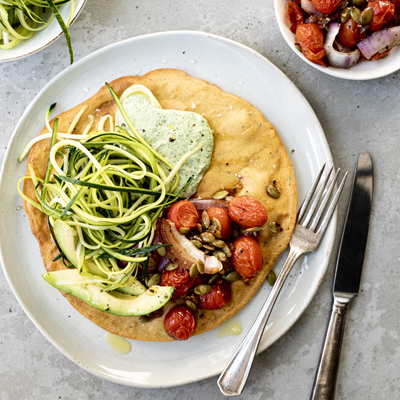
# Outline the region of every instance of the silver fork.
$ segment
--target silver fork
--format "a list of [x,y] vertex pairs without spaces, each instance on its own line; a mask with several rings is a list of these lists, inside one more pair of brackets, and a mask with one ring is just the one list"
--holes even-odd
[[269,295],[252,327],[218,379],[218,385],[222,393],[226,396],[237,396],[241,394],[247,380],[263,332],[273,307],[287,277],[295,262],[302,254],[315,251],[319,244],[325,232],[333,214],[345,183],[348,173],[345,174],[329,205],[324,217],[320,222],[334,189],[340,170],[339,168],[327,189],[326,188],[333,170],[333,166],[322,183],[312,203],[311,202],[322,176],[325,166],[324,165],[309,191],[298,213],[296,226],[289,244],[289,253],[285,262]]

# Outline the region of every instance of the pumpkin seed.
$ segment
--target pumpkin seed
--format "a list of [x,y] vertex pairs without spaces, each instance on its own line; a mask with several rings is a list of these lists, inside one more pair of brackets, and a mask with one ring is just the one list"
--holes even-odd
[[198,267],[197,269],[197,264],[193,264],[190,268],[189,273],[190,277],[193,278],[198,276],[199,272]]
[[208,244],[203,244],[203,247],[207,250],[213,251],[215,250],[214,247]]
[[202,225],[199,223],[198,222],[196,226],[199,233],[202,233],[203,229],[202,231]]
[[340,22],[343,24],[349,20],[351,12],[351,8],[350,7],[346,7],[342,12],[340,18]]
[[348,2],[347,0],[343,0],[339,8],[339,10],[342,10],[347,7],[348,3]]
[[268,226],[270,231],[274,234],[278,234],[279,232],[284,231],[278,222],[270,222]]
[[205,230],[206,229],[210,226],[210,219],[208,213],[205,211],[203,211],[202,214],[202,219],[201,217],[202,222],[202,226]]
[[175,269],[179,266],[175,263],[173,263],[169,264],[166,268],[166,270],[170,271]]
[[145,284],[149,287],[148,283],[149,279],[155,274],[148,274],[145,280]]
[[221,231],[222,229],[220,221],[215,217],[212,218],[212,223],[216,226],[216,230]]
[[353,5],[357,7],[362,8],[366,5],[367,1],[368,0],[353,0]]
[[222,190],[214,194],[212,198],[217,200],[221,200],[225,198],[229,193],[229,192],[225,190]]
[[218,250],[213,252],[213,256],[215,256],[219,261],[224,262],[228,259],[227,258],[226,254],[222,251],[220,250]]
[[203,295],[208,294],[211,290],[212,289],[210,285],[202,284],[200,284],[194,288],[194,293],[196,293],[198,295]]
[[222,237],[222,235],[220,231],[218,230],[214,230],[213,232],[212,230],[212,233],[217,239],[221,239]]
[[[166,256],[166,249],[165,247],[161,247],[157,249],[158,254],[163,257]],[[159,243],[156,244],[163,244],[159,242]]]
[[212,232],[216,230],[217,230],[217,229],[216,225],[212,224],[208,227],[207,231],[210,232]]
[[152,321],[153,317],[152,319],[151,317],[147,315],[143,315],[139,318],[139,322],[142,323],[148,323],[148,322]]
[[218,274],[213,275],[210,279],[209,278],[208,284],[210,284],[210,285],[214,283],[222,277]]
[[351,13],[350,13],[352,18],[356,23],[360,23],[361,13],[359,9],[355,7],[352,7],[351,9]]
[[200,236],[203,242],[211,243],[212,242],[215,240],[215,236],[209,232],[202,232]]
[[181,227],[179,230],[179,231],[182,235],[186,235],[186,234],[190,233],[190,229],[185,227]]
[[373,8],[371,7],[366,7],[361,14],[361,21],[362,25],[366,25],[370,23],[372,19],[373,15]]
[[191,242],[196,248],[200,248],[202,247],[202,243],[200,241],[196,240],[191,240]]
[[238,238],[240,235],[240,233],[238,229],[234,228],[233,230],[233,234],[234,238]]
[[148,315],[149,317],[154,318],[158,318],[162,317],[163,313],[163,308],[159,308],[161,309],[156,310],[149,314]]
[[151,257],[149,257],[149,259],[148,266],[150,267],[154,267],[156,265],[155,260]]
[[263,230],[263,228],[261,227],[254,227],[246,229],[246,232],[258,232]]
[[226,246],[225,242],[221,240],[216,240],[211,243],[214,247],[222,248]]
[[229,202],[235,197],[231,196],[228,196],[224,199]]
[[205,270],[204,262],[202,260],[198,260],[197,263],[197,268],[200,274],[203,274]]
[[159,273],[157,273],[155,274],[149,278],[147,282],[147,286],[150,287],[154,285],[159,285],[159,284],[161,281],[161,274]]
[[225,275],[226,271],[223,267],[218,273],[221,275]]
[[233,243],[228,243],[228,246],[232,252],[233,250],[234,252],[235,248]]
[[271,197],[276,198],[276,199],[280,197],[280,193],[278,188],[277,188],[273,185],[268,185],[267,188],[267,192]]
[[193,239],[200,242],[201,244],[202,240],[201,236],[197,235],[195,235],[194,234]]
[[270,285],[270,286],[274,286],[274,285],[276,281],[276,276],[273,270],[271,270],[267,277],[267,280]]
[[195,303],[190,300],[186,299],[185,303],[187,307],[193,311],[197,310],[195,309],[197,308]]
[[299,44],[297,43],[295,43],[295,46],[298,51],[302,52],[302,50]]
[[210,252],[210,250],[205,249],[204,252],[207,256]]
[[233,271],[226,275],[224,278],[226,281],[231,283],[236,281],[240,279],[241,277],[241,276],[237,271]]
[[222,250],[226,255],[227,257],[231,257],[232,255],[232,253],[229,247],[227,246],[226,246],[222,248]]

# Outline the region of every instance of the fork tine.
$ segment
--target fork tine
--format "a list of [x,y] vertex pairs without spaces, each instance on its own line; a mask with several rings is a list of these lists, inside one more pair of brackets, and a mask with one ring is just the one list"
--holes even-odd
[[348,175],[348,172],[346,172],[335,195],[321,224],[316,233],[321,236],[324,235],[326,229],[329,223],[337,204],[343,189],[346,179]]
[[314,194],[316,188],[319,182],[326,165],[326,163],[324,163],[317,177],[313,183],[302,204],[298,212],[297,218],[297,222],[301,220]]
[[314,218],[313,219],[311,226],[308,228],[312,231],[314,231],[317,226],[320,219],[324,211],[333,191],[335,183],[336,183],[340,170],[340,168],[338,168],[338,169],[322,200],[317,212]]
[[321,186],[318,191],[305,218],[301,225],[302,226],[306,228],[310,221],[316,209],[324,191],[328,182],[330,177],[333,170],[333,165],[324,180],[321,184]]

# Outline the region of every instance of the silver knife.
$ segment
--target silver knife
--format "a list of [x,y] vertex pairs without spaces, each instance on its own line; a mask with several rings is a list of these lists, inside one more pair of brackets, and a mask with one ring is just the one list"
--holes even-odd
[[366,152],[361,152],[358,157],[350,200],[347,211],[346,220],[341,239],[335,274],[333,291],[334,303],[314,383],[311,400],[330,400],[334,399],[336,380],[339,362],[347,309],[351,300],[358,295],[359,291],[365,251],[367,240],[373,193],[373,166],[371,156]]

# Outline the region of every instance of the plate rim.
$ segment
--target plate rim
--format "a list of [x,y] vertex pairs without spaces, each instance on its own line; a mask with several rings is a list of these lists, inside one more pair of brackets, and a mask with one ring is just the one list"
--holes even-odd
[[[0,63],[4,63],[9,62],[16,61],[32,55],[44,49],[53,43],[60,38],[63,34],[63,32],[61,28],[60,27],[60,32],[54,37],[53,37],[46,43],[40,47],[27,53],[20,55],[7,58],[1,58],[0,56]],[[82,0],[81,4],[76,8],[73,18],[68,28],[70,28],[74,23],[79,16],[87,2],[87,0]],[[35,96],[34,100],[37,97]]]
[[[0,192],[2,187],[4,171],[12,149],[12,144],[24,120],[30,113],[39,98],[52,86],[54,82],[86,62],[89,58],[106,51],[110,48],[130,42],[132,43],[149,38],[160,36],[164,37],[172,35],[195,35],[213,39],[249,52],[254,56],[260,59],[271,67],[285,79],[305,102],[309,106],[310,114],[315,121],[316,131],[318,138],[323,145],[324,153],[324,159],[326,159],[328,164],[334,166],[331,151],[321,125],[314,111],[306,98],[288,77],[277,67],[263,55],[249,47],[233,40],[201,31],[189,30],[176,30],[174,31],[157,32],[138,36],[113,43],[103,47],[87,55],[66,68],[51,79],[38,93],[32,100],[21,116],[8,143],[0,172]],[[97,370],[79,361],[54,338],[46,330],[36,318],[34,314],[30,312],[27,306],[18,293],[13,284],[4,263],[2,239],[0,236],[0,258],[2,269],[8,284],[21,307],[26,314],[35,326],[54,347],[75,364],[92,374],[100,378],[105,379],[111,382],[128,386],[142,388],[160,388],[175,387],[207,379],[216,375],[214,372],[203,374],[200,378],[196,377],[177,383],[158,385],[146,383],[126,381]],[[318,283],[313,289],[307,303],[303,302],[295,319],[283,329],[273,336],[269,335],[268,341],[265,341],[266,334],[263,335],[257,354],[261,353],[286,333],[298,320],[314,297],[318,289],[327,270],[334,242],[337,222],[337,211],[335,211],[330,225],[333,227],[331,233],[331,243],[329,243],[329,255],[323,259],[320,267],[321,271],[321,277]]]

